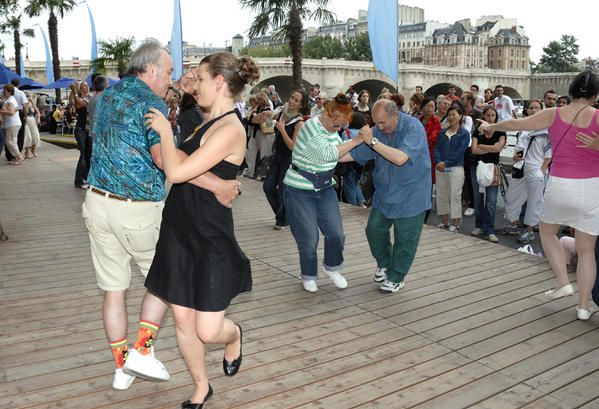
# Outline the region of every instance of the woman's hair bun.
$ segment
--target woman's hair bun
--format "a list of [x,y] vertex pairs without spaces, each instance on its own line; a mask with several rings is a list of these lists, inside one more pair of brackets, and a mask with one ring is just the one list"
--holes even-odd
[[259,68],[253,59],[249,57],[240,57],[238,60],[238,65],[237,67],[240,78],[247,84],[251,85],[260,78]]

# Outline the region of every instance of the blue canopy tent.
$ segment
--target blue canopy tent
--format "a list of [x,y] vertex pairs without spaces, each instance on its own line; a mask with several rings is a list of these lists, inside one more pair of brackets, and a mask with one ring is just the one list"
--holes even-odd
[[0,84],[6,84],[11,82],[15,78],[20,80],[21,78],[19,75],[3,64],[0,63]]
[[20,80],[20,86],[19,88],[23,90],[42,89],[47,88],[47,85],[38,82],[32,79],[25,77],[21,77]]
[[71,78],[67,77],[63,77],[58,80],[43,87],[46,89],[48,89],[69,88],[70,86],[73,82],[77,82],[78,80]]

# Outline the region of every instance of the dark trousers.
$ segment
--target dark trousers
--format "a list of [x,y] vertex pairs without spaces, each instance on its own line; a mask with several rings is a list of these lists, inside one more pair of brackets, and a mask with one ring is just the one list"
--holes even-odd
[[89,173],[92,149],[92,141],[85,129],[79,128],[75,128],[75,136],[80,154],[76,167],[74,184],[77,186],[83,185],[86,181]]
[[471,153],[471,148],[468,148],[465,153],[464,158],[464,170],[465,174],[464,183],[462,191],[462,198],[463,204],[470,208],[474,208],[475,204],[475,189],[472,183],[472,177],[476,178],[476,164],[477,166],[476,156]]
[[275,153],[272,157],[269,170],[263,183],[263,190],[270,205],[275,215],[276,225],[283,226],[289,225],[286,219],[286,214],[284,202],[284,187],[283,180],[288,169],[291,163],[291,156],[287,157],[283,157]]
[[[19,111],[19,117],[21,121],[21,127],[19,130],[17,138],[17,142],[19,151],[22,152],[24,143],[24,134],[26,123],[26,118],[23,114],[22,111]],[[10,161],[14,158],[12,154],[9,152],[7,147],[5,145],[5,155],[7,160]]]
[[[398,283],[404,280],[414,260],[424,222],[425,211],[415,216],[402,218],[390,219],[385,216],[380,210],[372,207],[367,224],[366,231],[367,239],[370,247],[371,253],[377,262],[377,267],[387,269],[387,274],[389,281]],[[390,231],[393,226],[394,243],[391,242]]]

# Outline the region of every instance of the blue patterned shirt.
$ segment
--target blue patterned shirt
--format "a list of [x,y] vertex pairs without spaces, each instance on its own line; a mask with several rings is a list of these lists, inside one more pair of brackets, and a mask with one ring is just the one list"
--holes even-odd
[[133,200],[161,201],[166,195],[164,184],[165,178],[163,171],[155,166],[149,148],[161,142],[158,135],[152,130],[147,131],[144,126],[144,116],[151,107],[158,109],[167,116],[167,107],[163,100],[150,89],[146,83],[134,76],[128,76],[102,93],[95,110],[93,133],[94,137],[90,171],[88,181],[90,185]]

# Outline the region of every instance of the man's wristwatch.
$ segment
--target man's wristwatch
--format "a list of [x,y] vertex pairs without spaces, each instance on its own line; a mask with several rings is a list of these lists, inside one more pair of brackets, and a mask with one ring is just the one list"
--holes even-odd
[[375,137],[374,136],[371,140],[370,145],[371,148],[374,148],[375,145],[379,143],[379,140]]

